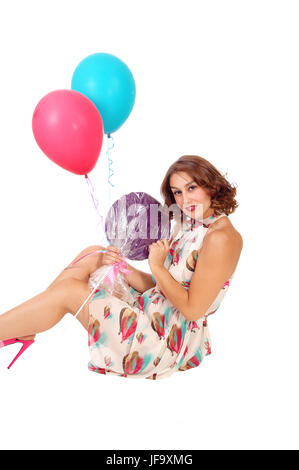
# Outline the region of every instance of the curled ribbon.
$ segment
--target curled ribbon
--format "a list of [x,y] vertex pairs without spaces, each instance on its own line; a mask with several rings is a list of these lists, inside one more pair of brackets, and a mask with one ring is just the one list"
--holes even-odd
[[104,240],[105,238],[105,243],[109,244],[109,242],[106,236],[105,229],[104,219],[100,212],[99,207],[99,202],[96,197],[95,195],[95,191],[92,183],[88,175],[86,174],[85,173],[85,178],[88,185],[91,196],[96,210],[100,220],[97,225],[101,224],[102,234]]
[[128,264],[127,263],[126,261],[121,261],[114,264],[113,265],[105,277],[112,287],[118,273],[119,272],[121,272],[125,274],[129,274],[133,272],[132,270],[127,269]]

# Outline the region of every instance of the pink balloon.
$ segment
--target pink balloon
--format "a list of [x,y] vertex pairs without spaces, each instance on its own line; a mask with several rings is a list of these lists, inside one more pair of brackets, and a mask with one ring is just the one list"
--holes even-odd
[[93,169],[99,157],[103,140],[103,124],[101,116],[95,105],[85,95],[73,90],[56,90],[44,96],[37,105],[33,113],[32,124],[33,133],[37,143],[41,149],[51,160],[65,169],[76,174],[85,175]]

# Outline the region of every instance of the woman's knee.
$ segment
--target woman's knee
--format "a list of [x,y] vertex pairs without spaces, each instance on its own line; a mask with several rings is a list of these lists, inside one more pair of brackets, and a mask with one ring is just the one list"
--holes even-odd
[[[91,273],[97,270],[101,265],[101,253],[98,253],[98,250],[105,248],[96,244],[85,249],[67,266],[63,270],[48,287],[53,287],[63,280],[70,279],[76,279],[88,282]],[[85,256],[91,254],[90,256]]]
[[89,246],[82,251],[82,253],[87,252],[85,253],[89,252],[96,251],[96,250],[105,249],[103,246],[99,245],[93,245]]
[[98,250],[102,250],[106,249],[102,246],[98,245],[92,245],[81,251],[72,262],[69,266],[84,266],[84,265],[92,271],[92,270],[96,270],[98,267],[100,262],[101,254]]

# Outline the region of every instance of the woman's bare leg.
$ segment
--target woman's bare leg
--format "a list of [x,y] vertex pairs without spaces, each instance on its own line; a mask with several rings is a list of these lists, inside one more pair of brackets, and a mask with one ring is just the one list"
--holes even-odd
[[[76,280],[83,282],[78,290],[78,285],[77,283],[76,294],[72,293],[73,304],[69,306],[68,312],[75,314],[83,303],[85,299],[91,291],[87,284],[91,273],[97,270],[101,265],[101,253],[95,252],[97,250],[106,249],[98,244],[87,248],[78,254],[70,264],[77,260],[83,256],[93,252],[95,253],[85,257],[73,266],[67,266],[49,286],[45,291],[11,310],[0,316],[0,340],[9,339],[16,337],[20,339],[29,340],[34,339],[36,334],[47,329],[51,328],[51,325],[39,331],[29,329],[32,321],[28,322],[28,315],[32,310],[31,321],[36,314],[40,321],[38,312],[51,310],[41,320],[46,322],[49,314],[52,322],[55,324],[64,316],[65,312],[61,305],[57,305],[61,296],[61,290],[63,291],[62,296],[65,297],[65,287],[62,287],[61,282],[73,279],[76,283]],[[84,327],[88,329],[88,302],[77,317]],[[4,331],[4,323],[9,324],[11,328]],[[35,326],[43,327],[44,325],[38,321]],[[60,288],[54,290],[52,289],[59,284]],[[51,306],[55,304],[54,308]]]
[[[25,339],[27,335],[30,337],[38,333],[48,330],[60,321],[66,313],[76,314],[80,307],[86,299],[92,290],[86,282],[75,279],[66,279],[60,281],[52,287],[47,289],[41,293],[5,313],[0,316],[0,340],[10,339],[15,337]],[[89,300],[82,309],[77,318],[87,330],[88,327],[88,312]]]
[[89,298],[77,317],[86,330],[88,328],[90,295],[93,289],[87,285],[91,273],[97,270],[101,265],[102,254],[95,251],[105,249],[105,247],[98,245],[87,247],[72,261],[76,261],[83,256],[92,252],[90,256],[85,257],[73,266],[67,266],[45,291],[3,314],[0,317],[0,341],[13,338],[24,339],[34,339],[35,335],[50,328],[60,321],[67,312],[76,314],[87,298]]

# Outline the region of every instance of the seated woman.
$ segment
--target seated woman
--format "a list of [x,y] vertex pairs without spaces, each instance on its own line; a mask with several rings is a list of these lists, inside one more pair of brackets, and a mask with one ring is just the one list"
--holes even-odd
[[[80,311],[77,318],[88,332],[88,342],[91,359],[88,366],[90,370],[103,374],[111,374],[132,378],[158,379],[168,377],[176,371],[183,371],[198,366],[206,355],[212,353],[207,318],[217,310],[230,284],[239,259],[243,244],[241,235],[233,226],[228,217],[238,206],[235,198],[236,190],[210,162],[199,156],[183,156],[173,163],[167,171],[161,186],[161,193],[167,207],[174,205],[180,210],[170,240],[162,239],[150,246],[148,261],[152,275],[127,265],[132,272],[124,275],[135,300],[130,304],[102,289],[98,289]],[[73,260],[83,259],[65,269],[45,291],[0,316],[0,347],[19,340],[23,345],[22,351],[34,341],[35,335],[52,327],[68,312],[75,315],[91,292],[89,281],[91,274],[103,265],[121,261],[122,257],[118,249],[112,246],[107,247],[105,253],[96,250],[106,249],[96,244],[85,249]]]

